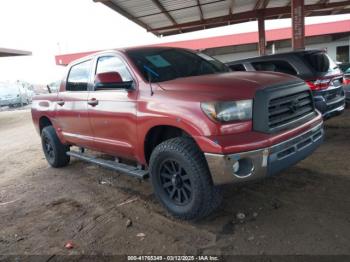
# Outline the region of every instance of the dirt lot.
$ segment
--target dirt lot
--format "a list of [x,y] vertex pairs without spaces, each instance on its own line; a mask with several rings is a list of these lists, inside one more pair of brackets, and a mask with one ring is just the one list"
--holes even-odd
[[[35,132],[31,119],[29,109],[0,113],[0,254],[192,254],[350,254],[350,109],[341,116],[326,122],[326,142],[311,157],[279,176],[248,185],[231,185],[225,187],[224,203],[217,213],[199,223],[189,223],[175,220],[168,216],[154,199],[150,185],[147,181],[141,182],[86,163],[75,160],[67,167],[62,169],[51,169],[43,158],[39,137]],[[74,242],[74,248],[69,250],[64,248],[65,243],[70,240]],[[245,217],[241,222],[235,217],[240,212],[244,213]]]

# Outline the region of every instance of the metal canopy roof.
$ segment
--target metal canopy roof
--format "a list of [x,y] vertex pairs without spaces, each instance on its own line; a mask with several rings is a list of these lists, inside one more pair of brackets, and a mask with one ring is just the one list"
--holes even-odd
[[[202,29],[215,27],[254,20],[259,16],[263,16],[267,19],[285,18],[290,17],[291,9],[291,0],[93,0],[102,3],[151,32],[157,35],[170,35],[194,31]],[[350,1],[340,0],[305,0],[305,16],[327,15],[336,14],[350,13]]]
[[[196,50],[201,50],[226,47],[231,46],[247,45],[248,44],[258,43],[258,33],[256,30],[255,32],[251,32],[218,36],[196,39],[187,40],[181,41],[160,43],[148,45],[154,47],[162,46],[167,47],[174,47],[191,49]],[[331,22],[316,24],[306,25],[305,32],[306,37],[326,36],[326,35],[338,37],[346,35],[350,32],[350,19],[348,20]],[[266,31],[266,41],[280,41],[292,38],[291,37],[291,27],[286,27],[269,30]],[[59,65],[67,65],[75,60],[103,50],[98,51],[82,52],[83,53],[64,54],[55,56],[56,64]]]
[[0,48],[0,57],[5,57],[16,56],[20,56],[31,55],[32,53],[28,51],[16,50],[12,49]]

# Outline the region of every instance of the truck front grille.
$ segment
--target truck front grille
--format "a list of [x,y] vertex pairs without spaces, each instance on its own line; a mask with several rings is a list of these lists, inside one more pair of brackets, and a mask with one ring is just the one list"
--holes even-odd
[[306,90],[300,92],[279,97],[270,100],[269,105],[268,112],[268,116],[269,128],[274,128],[288,123],[296,120],[300,118],[313,112],[314,111],[313,100],[312,96],[310,91]]
[[255,131],[267,133],[275,133],[284,130],[291,129],[308,121],[317,115],[314,105],[313,97],[310,88],[303,81],[298,80],[266,87],[258,90],[255,94],[253,112],[253,128]]

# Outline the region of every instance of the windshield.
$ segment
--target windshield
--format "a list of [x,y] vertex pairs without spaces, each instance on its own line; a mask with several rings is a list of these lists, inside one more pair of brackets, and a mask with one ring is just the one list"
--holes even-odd
[[153,82],[159,82],[171,80],[178,78],[211,74],[227,72],[231,70],[227,66],[215,59],[205,54],[191,52],[183,49],[167,48],[156,48],[152,49],[132,50],[127,52],[128,55],[142,74],[146,80],[150,79]]
[[307,53],[303,56],[305,57],[307,62],[308,62],[318,75],[333,74],[339,74],[341,73],[338,66],[336,64],[326,53],[318,51],[315,52]]

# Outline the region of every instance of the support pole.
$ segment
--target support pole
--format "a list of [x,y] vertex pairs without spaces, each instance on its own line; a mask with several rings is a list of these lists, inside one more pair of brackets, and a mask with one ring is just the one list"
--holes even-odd
[[258,18],[258,23],[259,41],[259,55],[261,56],[266,55],[266,42],[265,25],[265,19],[263,15],[259,15]]
[[271,49],[272,54],[275,54],[276,52],[276,45],[274,41],[272,44],[272,49],[271,47],[272,51]]
[[293,50],[301,50],[305,49],[305,26],[304,5],[304,0],[292,0],[291,5],[292,30],[292,46]]

